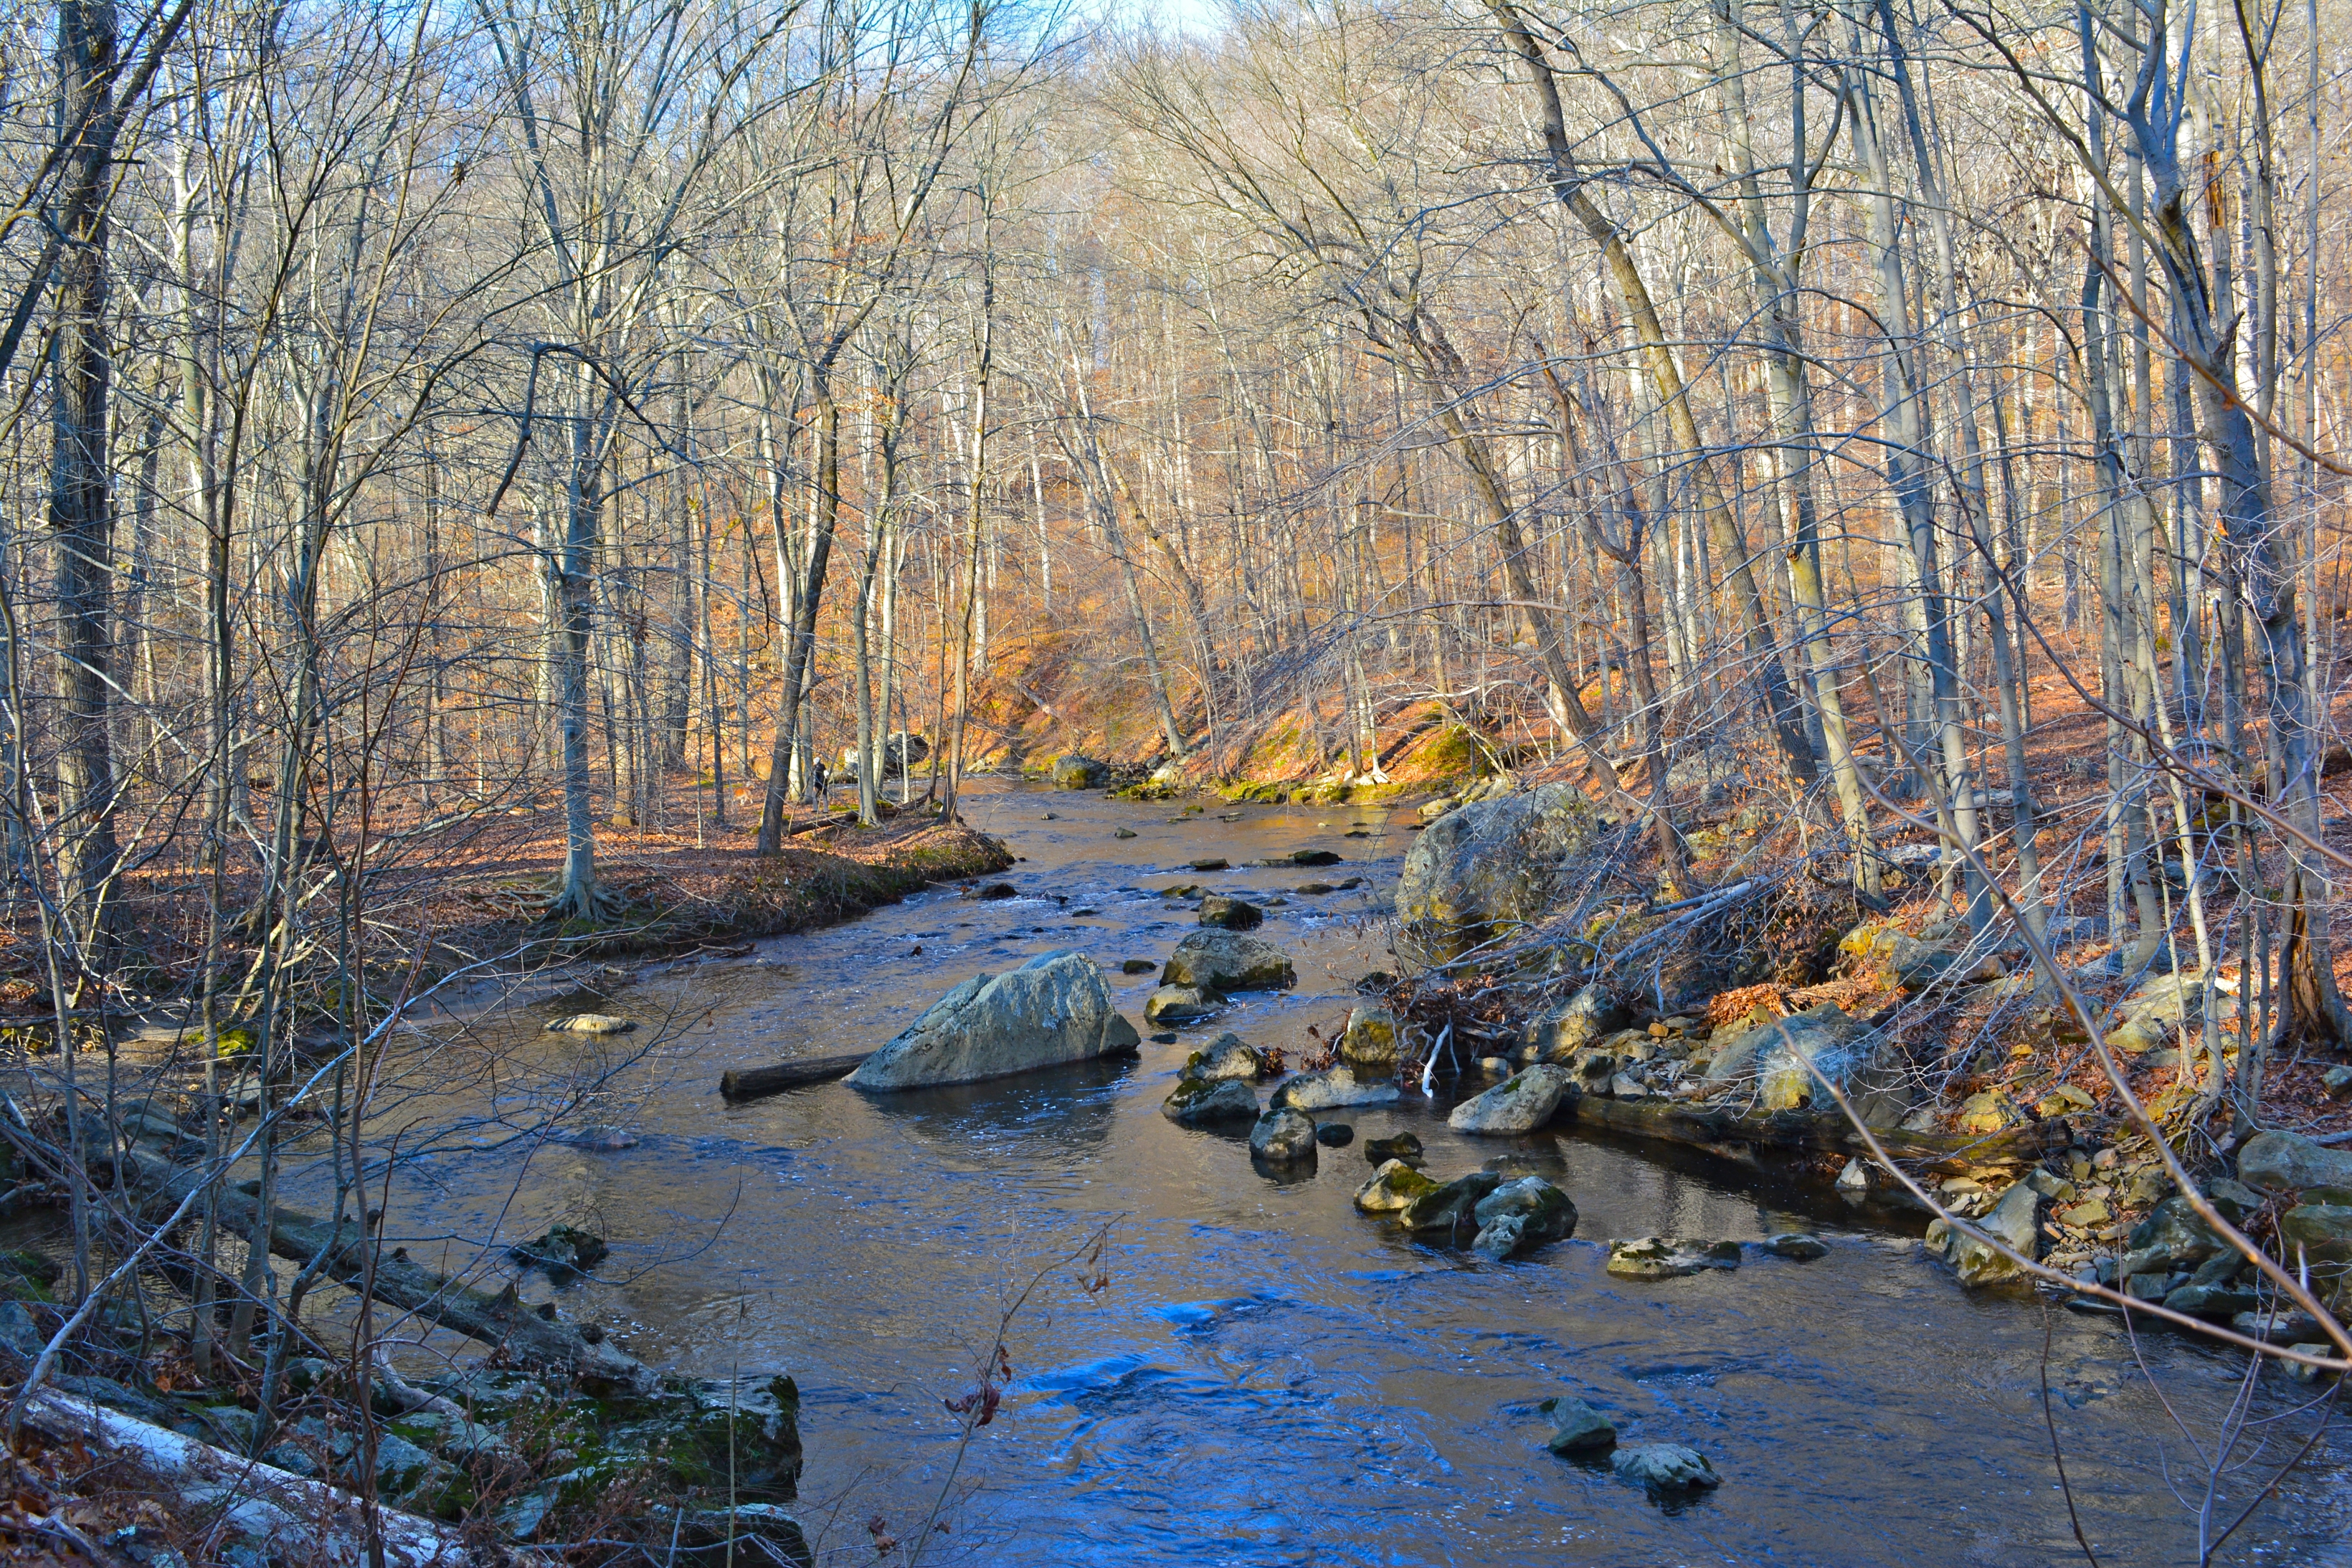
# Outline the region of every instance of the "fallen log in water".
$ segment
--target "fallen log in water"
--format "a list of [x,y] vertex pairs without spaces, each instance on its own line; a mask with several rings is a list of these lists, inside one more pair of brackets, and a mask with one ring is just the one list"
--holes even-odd
[[762,1068],[729,1070],[721,1076],[720,1093],[729,1101],[749,1100],[836,1080],[849,1075],[874,1053],[859,1053],[801,1059]]
[[[229,1452],[55,1389],[37,1389],[25,1401],[24,1421],[56,1441],[94,1448],[178,1505],[191,1525],[206,1526],[216,1513],[231,1536],[265,1544],[276,1560],[356,1567],[371,1560],[361,1500],[348,1492]],[[462,1565],[547,1561],[538,1553],[470,1545],[457,1528],[388,1508],[377,1509],[384,1563],[394,1568],[458,1568]]]
[[[1587,1096],[1575,1102],[1570,1114],[1576,1120],[1735,1157],[1758,1146],[1853,1155],[1866,1152],[1861,1136],[1841,1113],[1803,1110],[1743,1113],[1728,1107],[1650,1100],[1630,1101]],[[1895,1159],[1918,1162],[1937,1174],[1958,1174],[1976,1166],[2040,1158],[2048,1150],[2067,1147],[2075,1134],[2062,1118],[2019,1126],[1990,1134],[1943,1134],[1874,1129],[1883,1147]]]
[[[418,1264],[396,1249],[389,1250],[352,1219],[336,1226],[280,1206],[275,1211],[269,1240],[271,1252],[305,1265],[322,1260],[320,1271],[336,1283],[497,1348],[514,1364],[562,1373],[593,1392],[615,1389],[645,1394],[659,1386],[658,1374],[598,1336],[593,1343],[574,1326],[547,1318],[520,1302],[511,1286],[493,1296]],[[157,1150],[156,1141],[145,1135],[126,1142],[125,1170],[144,1192],[149,1211],[170,1212],[205,1180],[204,1171],[173,1164]],[[249,1235],[257,1215],[257,1197],[238,1186],[223,1185],[215,1196],[221,1228],[234,1235]]]

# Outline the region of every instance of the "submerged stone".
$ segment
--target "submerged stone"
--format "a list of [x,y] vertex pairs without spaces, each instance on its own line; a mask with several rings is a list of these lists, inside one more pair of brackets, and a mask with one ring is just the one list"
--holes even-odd
[[1706,1241],[1675,1238],[1654,1237],[1612,1242],[1605,1270],[1613,1277],[1640,1280],[1658,1280],[1687,1276],[1709,1270],[1737,1270],[1742,1258],[1739,1244],[1734,1241]]
[[1720,1485],[1720,1478],[1706,1457],[1686,1446],[1672,1444],[1648,1444],[1617,1448],[1612,1457],[1612,1467],[1620,1477],[1655,1490],[1669,1491],[1711,1489]]

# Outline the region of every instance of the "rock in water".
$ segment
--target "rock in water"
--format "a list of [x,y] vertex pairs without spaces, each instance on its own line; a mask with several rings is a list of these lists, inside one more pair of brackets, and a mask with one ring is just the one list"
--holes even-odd
[[1107,762],[1079,754],[1066,754],[1055,758],[1051,769],[1051,780],[1055,788],[1066,789],[1083,789],[1099,787],[1108,780],[1111,769]]
[[[2021,1277],[2024,1270],[1992,1248],[1937,1219],[1929,1226],[1924,1243],[1950,1262],[1961,1284],[1973,1288],[1997,1284]],[[2027,1182],[2021,1181],[2011,1186],[1990,1210],[1972,1224],[2029,1260],[2039,1259],[2041,1239],[2038,1215],[2040,1197]]]
[[583,1126],[562,1141],[573,1147],[591,1152],[619,1152],[637,1145],[641,1139],[635,1134],[617,1125],[602,1124],[591,1124]]
[[1809,1234],[1793,1232],[1777,1235],[1768,1239],[1764,1245],[1766,1250],[1773,1255],[1798,1260],[1813,1260],[1827,1255],[1828,1248],[1819,1239]]
[[1497,1262],[1504,1260],[1521,1249],[1527,1224],[1526,1217],[1515,1214],[1501,1217],[1482,1226],[1471,1242],[1471,1249]]
[[1355,1207],[1367,1214],[1400,1212],[1421,1195],[1436,1190],[1439,1184],[1400,1160],[1391,1159],[1381,1165],[1354,1196]]
[[1720,1478],[1704,1456],[1686,1446],[1671,1444],[1647,1444],[1617,1448],[1612,1456],[1612,1467],[1621,1478],[1660,1490],[1683,1491],[1715,1488],[1720,1484]]
[[1223,993],[1291,988],[1297,980],[1290,958],[1271,944],[1254,936],[1212,928],[1187,935],[1169,959],[1160,977],[1164,984],[1196,987]]
[[1418,1193],[1399,1214],[1404,1228],[1417,1234],[1439,1234],[1469,1238],[1479,1228],[1475,1213],[1477,1203],[1505,1184],[1499,1173],[1475,1172]]
[[1122,826],[1115,830],[1114,839],[1126,840],[1133,839],[1139,836],[1135,831]]
[[1394,1073],[1400,1056],[1399,1024],[1395,1015],[1384,1006],[1359,1007],[1351,1012],[1338,1050],[1341,1062],[1370,1076],[1384,1076]]
[[1230,1031],[1221,1035],[1206,1048],[1191,1053],[1181,1071],[1182,1077],[1205,1081],[1237,1080],[1255,1082],[1264,1071],[1262,1053]]
[[1066,949],[1039,956],[1013,971],[974,977],[946,993],[908,1029],[867,1059],[846,1081],[861,1089],[888,1091],[976,1082],[1133,1051],[1140,1042],[1136,1030],[1113,1009],[1108,985],[1097,965],[1084,954]]
[[1355,1134],[1352,1125],[1340,1123],[1318,1124],[1316,1134],[1318,1143],[1328,1147],[1346,1147],[1354,1141]]
[[1540,1408],[1553,1417],[1553,1428],[1545,1444],[1554,1455],[1568,1456],[1597,1453],[1614,1448],[1617,1434],[1612,1423],[1580,1398],[1565,1396],[1545,1401]]
[[1138,958],[1128,958],[1121,963],[1120,968],[1123,975],[1130,976],[1150,973],[1160,967],[1151,960]]
[[1741,1261],[1738,1243],[1653,1237],[1612,1242],[1605,1271],[1617,1278],[1653,1280],[1683,1277],[1708,1270],[1736,1270]]
[[1576,1208],[1565,1194],[1540,1177],[1529,1176],[1505,1183],[1475,1205],[1472,1215],[1479,1228],[1472,1243],[1473,1249],[1498,1261],[1572,1235],[1577,1219]]
[[1156,988],[1146,1001],[1144,1011],[1147,1022],[1154,1024],[1192,1022],[1211,1016],[1224,1005],[1224,998],[1213,991],[1193,986],[1163,984]]
[[547,1031],[597,1035],[613,1035],[633,1031],[637,1025],[632,1020],[611,1015],[586,1013],[561,1018],[551,1021],[545,1027]]
[[1305,1111],[1315,1111],[1358,1105],[1388,1103],[1399,1099],[1399,1091],[1392,1081],[1359,1079],[1351,1070],[1343,1066],[1324,1071],[1298,1073],[1280,1085],[1273,1096],[1272,1104]]
[[1229,870],[1229,862],[1224,857],[1205,857],[1189,862],[1188,866],[1192,871],[1204,873]]
[[1318,868],[1341,863],[1342,857],[1333,851],[1308,849],[1294,851],[1287,863],[1301,867]]
[[600,1237],[569,1225],[557,1223],[539,1239],[509,1248],[509,1252],[517,1260],[534,1266],[559,1279],[592,1269],[609,1254],[608,1246]]
[[1249,1143],[1253,1156],[1279,1166],[1313,1162],[1316,1157],[1316,1124],[1301,1112],[1278,1107],[1265,1112],[1252,1129]]
[[1569,1070],[1555,1065],[1538,1064],[1453,1108],[1448,1124],[1457,1131],[1479,1134],[1508,1135],[1529,1133],[1549,1123],[1574,1084]]
[[2239,1156],[2239,1179],[2251,1187],[2266,1191],[2296,1191],[2315,1187],[2352,1188],[2352,1151],[2326,1147],[2304,1135],[2281,1131],[2261,1132],[2246,1143]]
[[1264,915],[1260,907],[1239,899],[1213,894],[1203,899],[1198,913],[1199,924],[1204,926],[1216,927],[1237,932],[1255,929],[1263,924]]
[[1396,895],[1397,916],[1415,948],[1433,956],[1449,956],[1465,940],[1486,931],[1531,923],[1553,908],[1570,862],[1594,843],[1605,823],[1580,791],[1567,783],[1549,783],[1527,792],[1461,807],[1440,818],[1419,835],[1406,858]]
[[1182,1078],[1162,1104],[1162,1114],[1181,1125],[1197,1126],[1257,1121],[1260,1112],[1255,1094],[1247,1082],[1230,1079],[1213,1081]]
[[1423,1153],[1422,1142],[1415,1134],[1406,1131],[1387,1138],[1368,1139],[1363,1146],[1366,1158],[1376,1166],[1392,1160],[1410,1162],[1419,1161]]

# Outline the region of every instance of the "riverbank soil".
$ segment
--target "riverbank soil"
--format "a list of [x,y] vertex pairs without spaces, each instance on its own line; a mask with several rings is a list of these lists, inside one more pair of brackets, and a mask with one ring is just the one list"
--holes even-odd
[[[757,800],[740,809],[728,827],[696,818],[690,795],[683,817],[664,827],[600,826],[597,836],[597,875],[613,905],[607,918],[593,924],[551,920],[544,904],[562,874],[565,848],[562,800],[553,794],[530,802],[461,810],[412,821],[392,821],[363,838],[313,843],[297,874],[306,898],[332,903],[353,875],[365,880],[365,967],[383,1002],[462,966],[489,964],[494,973],[583,959],[656,956],[786,935],[858,916],[929,885],[1000,872],[1013,862],[1002,842],[916,806],[863,828],[837,810],[797,810],[803,826],[772,856],[755,852]],[[122,879],[124,925],[148,961],[149,991],[173,995],[195,983],[203,964],[211,881],[189,872],[132,872]],[[37,910],[20,909],[0,937],[0,1023],[40,1024],[53,1015]],[[250,963],[264,875],[248,856],[221,884],[229,926],[217,961],[223,974],[238,975]]]

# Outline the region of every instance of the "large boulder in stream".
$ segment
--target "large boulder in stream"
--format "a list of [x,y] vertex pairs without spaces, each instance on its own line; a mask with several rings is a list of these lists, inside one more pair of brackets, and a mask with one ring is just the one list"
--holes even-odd
[[1130,1051],[1140,1045],[1139,1034],[1113,1007],[1109,988],[1099,967],[1087,955],[1066,949],[1040,956],[1002,975],[980,974],[951,989],[851,1074],[848,1082],[866,1090],[890,1091],[971,1082]]
[[1082,789],[1097,788],[1108,782],[1111,772],[1109,763],[1078,754],[1065,754],[1055,758],[1051,768],[1051,779],[1055,788],[1066,789]]
[[1609,823],[1579,789],[1565,783],[1548,783],[1528,791],[1461,807],[1436,821],[1419,835],[1406,857],[1395,898],[1402,936],[1422,953],[1437,959],[1449,956],[1463,944],[1492,930],[1532,923],[1549,913],[1561,897],[1572,862],[1592,845]]
[[1292,962],[1279,948],[1259,938],[1219,928],[1205,928],[1185,936],[1170,957],[1161,975],[1163,986],[1190,987],[1218,993],[1288,988],[1297,983]]

